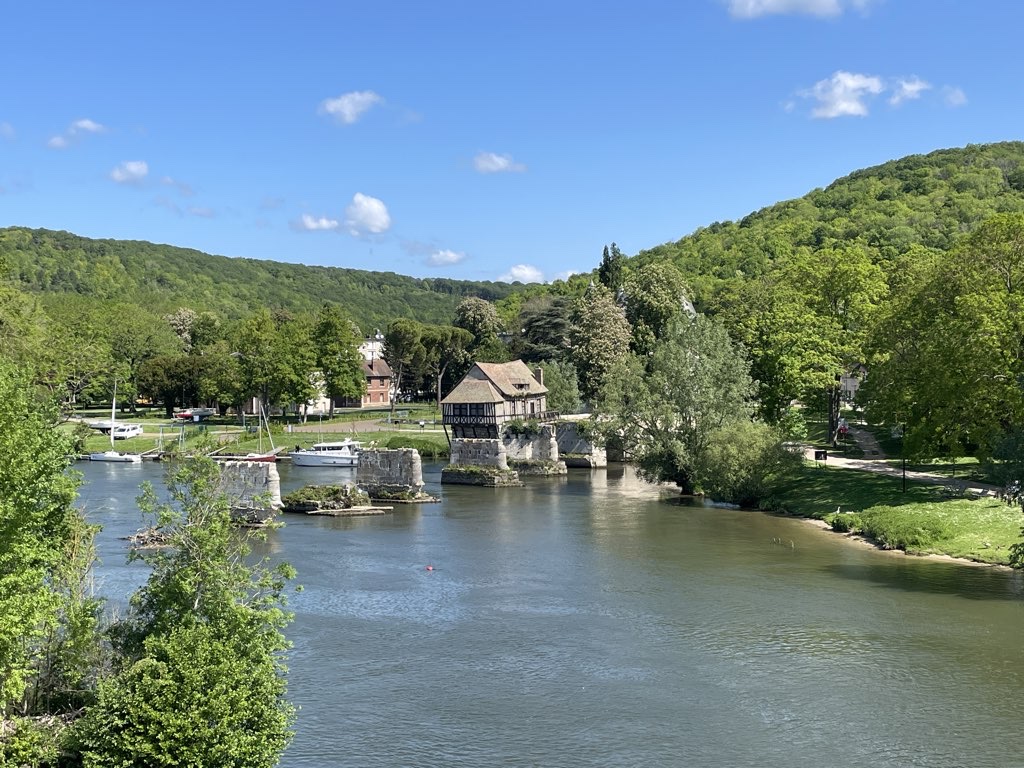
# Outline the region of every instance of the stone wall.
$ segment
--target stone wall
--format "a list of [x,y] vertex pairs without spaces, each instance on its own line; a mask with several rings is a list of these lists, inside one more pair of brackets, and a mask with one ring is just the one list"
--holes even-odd
[[417,450],[408,448],[400,449],[364,449],[360,454],[356,477],[356,482],[359,487],[365,489],[371,498],[385,498],[407,494],[415,496],[419,494],[424,485],[421,458]]
[[274,462],[228,461],[220,463],[221,481],[221,488],[228,498],[233,517],[240,522],[253,523],[262,523],[268,521],[282,505],[280,486],[280,477]]
[[608,462],[608,456],[604,447],[598,447],[581,435],[576,423],[571,421],[558,422],[557,439],[558,449],[562,459],[569,467],[583,467],[587,468],[606,467]]
[[501,470],[508,470],[507,453],[502,441],[493,439],[477,439],[460,438],[451,440],[450,465],[454,467],[461,465],[491,467]]
[[534,436],[528,436],[517,435],[504,431],[501,441],[507,456],[508,460],[555,462],[559,462],[559,448],[556,438],[556,430],[553,424],[544,424],[539,426],[539,434]]

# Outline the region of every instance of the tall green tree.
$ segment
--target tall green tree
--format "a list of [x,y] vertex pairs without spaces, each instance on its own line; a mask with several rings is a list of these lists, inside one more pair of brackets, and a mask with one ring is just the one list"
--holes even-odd
[[52,402],[36,400],[29,376],[0,358],[0,464],[5,469],[0,475],[0,721],[21,715],[61,715],[79,708],[87,701],[99,642],[96,634],[98,606],[82,587],[91,566],[93,532],[73,505],[79,478],[69,471],[70,437],[54,429],[56,410]]
[[716,435],[729,425],[750,421],[754,411],[753,384],[749,376],[749,364],[722,324],[703,315],[693,318],[680,318],[672,322],[663,339],[656,343],[648,362],[631,355],[619,359],[612,368],[603,392],[601,411],[613,417],[601,427],[609,437],[622,440],[627,450],[634,458],[642,475],[654,481],[676,483],[685,494],[702,490],[702,468],[708,466],[707,459]]
[[654,344],[665,332],[671,320],[688,310],[692,315],[693,309],[687,297],[689,290],[684,277],[670,262],[651,262],[631,270],[622,282],[622,293],[626,316],[632,328],[632,349],[637,355],[646,356],[651,352]]
[[544,386],[548,389],[547,398],[547,405],[548,409],[564,414],[573,414],[579,412],[582,405],[575,367],[571,363],[554,360],[549,360],[540,363],[544,378]]
[[609,371],[615,363],[628,355],[631,338],[630,326],[621,307],[617,305],[610,291],[602,285],[591,285],[584,294],[574,301],[570,315],[570,332],[571,358],[579,378],[579,389],[584,400],[594,401],[607,381]]
[[425,363],[432,377],[435,388],[437,409],[440,410],[440,402],[445,393],[443,386],[445,374],[451,369],[459,370],[467,367],[469,360],[469,348],[474,340],[472,334],[464,329],[452,326],[423,326],[421,340],[424,351]]
[[[423,327],[414,321],[403,319],[398,319],[390,323],[384,336],[383,357],[393,371],[396,394],[402,392],[403,378],[409,370],[422,366],[427,352],[422,343]],[[393,419],[396,406],[397,395],[391,399],[391,415]]]
[[613,242],[610,247],[606,245],[603,250],[601,262],[598,269],[598,279],[614,296],[622,286],[625,258],[617,245]]
[[329,416],[334,416],[334,403],[336,399],[360,400],[367,389],[366,379],[363,370],[363,358],[358,348],[361,340],[359,329],[346,317],[336,305],[325,304],[317,315],[313,331],[313,342],[316,354],[316,362],[323,380],[325,391],[330,401]]
[[1024,374],[1024,353],[1020,341],[1024,336],[1024,214],[994,216],[982,224],[960,247],[946,254],[929,254],[915,262],[901,264],[900,281],[869,343],[868,376],[859,394],[871,419],[904,426],[904,447],[910,456],[944,455],[957,456],[971,451],[987,457],[1024,422],[1024,395],[1020,383]]
[[496,341],[502,326],[497,310],[491,302],[477,297],[469,297],[460,302],[456,309],[454,325],[470,332],[474,336],[473,352]]

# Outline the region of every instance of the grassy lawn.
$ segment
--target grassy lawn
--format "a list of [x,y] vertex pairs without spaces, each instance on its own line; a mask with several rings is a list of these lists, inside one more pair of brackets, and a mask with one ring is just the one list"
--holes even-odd
[[[423,458],[447,457],[449,452],[448,442],[443,432],[421,430],[417,429],[392,430],[352,433],[333,433],[321,435],[313,432],[297,432],[289,433],[275,429],[272,433],[275,446],[284,447],[286,452],[292,450],[297,446],[305,448],[322,441],[327,442],[341,441],[347,437],[358,440],[366,447],[376,447],[387,448],[410,447],[417,448]],[[242,439],[232,442],[224,449],[228,453],[241,453],[254,452],[259,449],[259,441],[256,435],[247,435]],[[269,442],[264,434],[263,449],[269,451]]]
[[918,554],[939,554],[996,564],[1009,564],[1011,547],[1021,541],[1024,514],[1019,507],[1014,507],[993,499],[940,498],[937,487],[908,482],[906,493],[901,492],[901,480],[865,472],[806,464],[779,485],[773,506],[791,514],[826,520],[835,530],[857,532],[887,547]]

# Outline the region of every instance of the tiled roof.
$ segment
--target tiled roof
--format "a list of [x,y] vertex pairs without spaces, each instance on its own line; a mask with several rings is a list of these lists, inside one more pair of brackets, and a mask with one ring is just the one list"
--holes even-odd
[[[535,379],[531,370],[520,359],[506,363],[476,363],[470,371],[442,402],[451,404],[462,403],[496,403],[505,400],[545,394],[548,390]],[[474,376],[474,371],[480,372]]]
[[525,395],[538,395],[545,394],[548,390],[535,379],[532,371],[520,359],[505,363],[476,363],[476,367],[480,369],[494,384],[500,392],[508,397],[521,397]]
[[372,360],[363,362],[363,372],[365,376],[386,377],[393,377],[393,373],[386,361],[380,358],[376,358]]
[[486,380],[465,378],[442,400],[442,404],[492,403],[498,403],[503,402],[503,398],[493,386]]

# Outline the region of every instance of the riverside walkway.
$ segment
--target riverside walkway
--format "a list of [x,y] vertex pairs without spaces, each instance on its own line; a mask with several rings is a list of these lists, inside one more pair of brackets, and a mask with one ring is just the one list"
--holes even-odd
[[[851,458],[829,454],[825,464],[832,467],[868,472],[885,475],[900,479],[904,476],[904,468],[891,464],[874,436],[866,430],[850,427],[848,435],[863,452],[865,458]],[[908,481],[940,485],[984,496],[996,496],[1001,489],[997,486],[963,478],[954,478],[939,474],[914,470],[905,470],[905,476]],[[810,461],[814,461],[816,448],[807,445],[804,452],[805,458]]]

